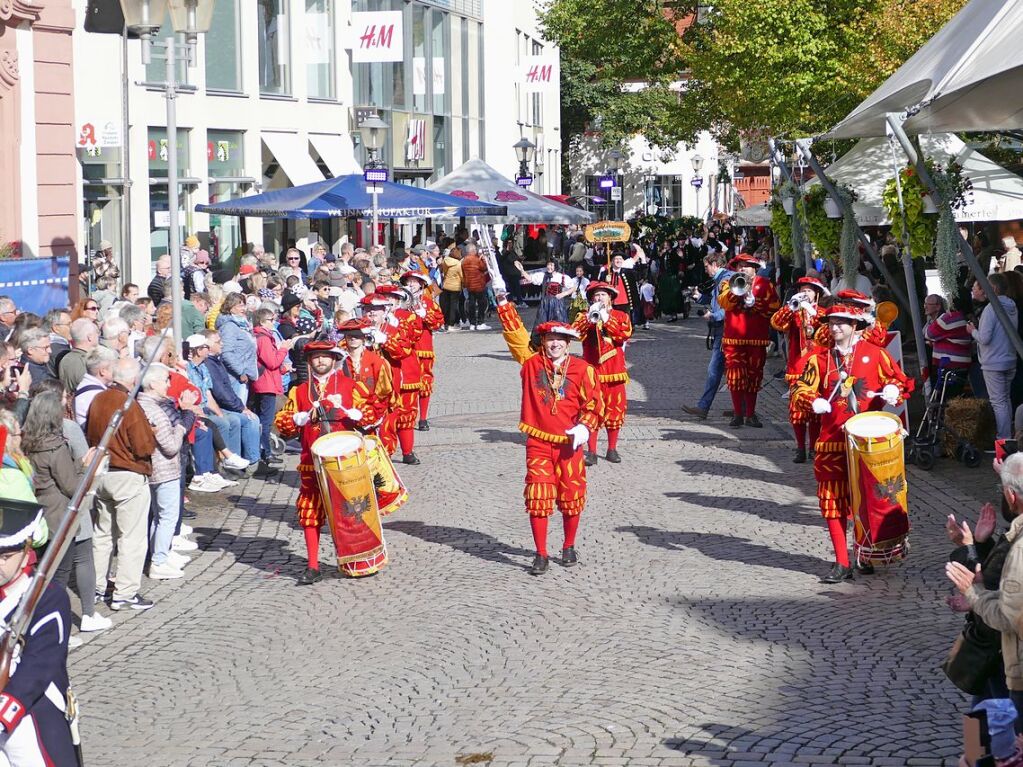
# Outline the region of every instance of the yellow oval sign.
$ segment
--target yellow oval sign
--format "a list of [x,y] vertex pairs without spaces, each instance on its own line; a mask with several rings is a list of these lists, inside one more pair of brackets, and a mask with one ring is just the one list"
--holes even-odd
[[601,221],[586,226],[584,232],[585,239],[589,242],[594,243],[621,242],[628,242],[631,237],[631,228],[628,223],[615,221]]

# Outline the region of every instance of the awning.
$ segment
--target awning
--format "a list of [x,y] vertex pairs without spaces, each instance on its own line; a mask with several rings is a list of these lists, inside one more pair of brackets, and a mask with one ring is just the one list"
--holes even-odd
[[356,161],[354,155],[354,148],[349,135],[318,134],[310,132],[309,140],[332,173],[335,178],[355,173],[361,173],[362,169]]
[[324,180],[324,176],[310,156],[306,146],[306,141],[297,134],[287,133],[261,132],[262,140],[279,164],[293,186],[298,186]]

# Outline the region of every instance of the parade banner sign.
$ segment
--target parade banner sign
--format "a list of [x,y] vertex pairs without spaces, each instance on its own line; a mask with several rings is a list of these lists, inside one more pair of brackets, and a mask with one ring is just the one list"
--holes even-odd
[[384,12],[355,12],[351,14],[352,20],[350,43],[353,63],[380,62],[403,62],[403,40],[402,11],[386,11]]
[[624,222],[608,221],[601,221],[586,226],[584,232],[585,239],[589,242],[594,243],[623,242],[628,242],[631,237],[631,228],[628,223]]

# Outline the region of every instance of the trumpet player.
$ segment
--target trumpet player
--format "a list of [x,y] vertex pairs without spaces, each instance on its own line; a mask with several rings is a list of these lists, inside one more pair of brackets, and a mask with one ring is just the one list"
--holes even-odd
[[733,428],[741,428],[744,424],[761,429],[762,424],[756,414],[757,397],[762,381],[770,330],[770,319],[780,304],[774,285],[766,278],[757,276],[757,272],[764,265],[750,254],[739,254],[728,266],[736,272],[731,278],[720,283],[718,301],[725,312],[722,348],[724,356],[726,381],[733,401],[733,417],[729,424]]
[[444,316],[439,306],[433,299],[430,293],[432,281],[428,274],[417,271],[408,271],[401,276],[400,281],[411,294],[410,309],[421,321],[423,330],[415,344],[415,352],[421,368],[421,386],[418,405],[419,409],[418,431],[429,431],[428,412],[435,378],[433,373],[435,357],[433,334],[444,327]]
[[[586,313],[577,315],[573,327],[581,336],[583,348],[583,359],[596,369],[603,396],[603,412],[600,425],[607,431],[608,447],[605,457],[610,463],[621,463],[621,458],[617,450],[618,437],[624,422],[627,407],[626,388],[629,378],[626,368],[625,347],[633,332],[633,326],[628,313],[612,307],[619,291],[606,282],[593,281],[586,286],[586,296],[591,305]],[[587,466],[595,465],[599,428],[589,433],[587,451],[584,459]]]
[[807,435],[809,431],[809,443],[812,450],[819,433],[820,423],[819,417],[804,409],[796,407],[791,394],[791,388],[802,371],[805,356],[815,347],[814,336],[821,323],[823,312],[819,305],[819,299],[830,294],[816,271],[812,271],[797,280],[797,291],[771,318],[771,326],[779,332],[787,335],[786,379],[790,386],[789,417],[795,435],[797,448],[794,463],[805,463],[807,459]]

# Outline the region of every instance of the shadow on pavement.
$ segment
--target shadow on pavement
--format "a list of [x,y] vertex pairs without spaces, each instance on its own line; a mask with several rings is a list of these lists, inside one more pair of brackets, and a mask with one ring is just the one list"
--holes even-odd
[[[535,552],[506,544],[492,536],[472,529],[438,525],[430,525],[422,522],[409,520],[402,520],[386,524],[385,531],[397,531],[430,543],[440,544],[481,559],[521,569],[528,569]],[[518,561],[510,557],[525,557],[526,562]]]
[[271,576],[298,577],[304,570],[307,565],[303,556],[296,556],[285,541],[273,538],[240,536],[225,532],[217,532],[212,537],[207,529],[196,528],[196,538],[201,550],[220,551],[234,555],[237,563],[247,565],[267,573]]
[[476,429],[476,433],[480,435],[482,441],[488,443],[504,443],[525,444],[526,440],[526,436],[518,431],[512,431],[484,428],[486,429]]
[[693,549],[710,558],[721,561],[731,561],[746,565],[754,565],[810,574],[822,574],[827,568],[827,563],[817,557],[780,551],[767,546],[760,545],[742,537],[684,531],[671,531],[642,526],[625,526],[616,528],[617,532],[630,533],[636,536],[640,542],[650,546],[677,551]]
[[665,493],[665,497],[672,498],[699,507],[706,507],[752,514],[767,521],[824,527],[819,512],[787,504],[783,504],[760,498],[755,499],[715,496],[693,492],[673,491]]

